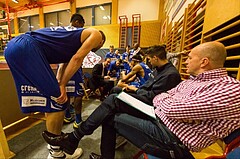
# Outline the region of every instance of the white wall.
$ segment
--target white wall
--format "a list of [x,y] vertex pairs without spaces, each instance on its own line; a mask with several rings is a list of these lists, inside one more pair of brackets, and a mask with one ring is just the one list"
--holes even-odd
[[[172,1],[169,8],[168,9],[167,11],[166,9],[167,15],[168,17],[169,15],[169,22],[172,21],[173,23],[179,20],[180,17],[184,14],[185,8],[187,8],[189,4],[194,2],[194,0],[174,0],[176,1]],[[183,4],[183,5],[176,15],[173,18],[173,15],[180,5],[182,2]],[[168,1],[165,1],[165,7],[166,5]],[[196,2],[194,3],[196,3],[200,0],[196,0]]]
[[141,21],[147,21],[158,20],[159,10],[159,6],[160,0],[118,0],[118,16],[126,15],[128,17],[128,21],[131,22],[132,22],[132,14],[141,14]]

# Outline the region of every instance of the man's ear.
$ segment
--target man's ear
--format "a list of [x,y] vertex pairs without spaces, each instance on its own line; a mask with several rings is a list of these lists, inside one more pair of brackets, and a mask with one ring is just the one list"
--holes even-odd
[[201,59],[201,66],[203,67],[205,67],[210,64],[208,63],[210,62],[208,58],[206,57],[205,57]]

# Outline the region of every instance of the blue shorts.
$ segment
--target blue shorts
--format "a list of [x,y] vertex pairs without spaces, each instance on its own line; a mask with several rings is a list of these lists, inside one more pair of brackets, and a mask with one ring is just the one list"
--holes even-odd
[[84,95],[84,91],[81,85],[80,84],[80,83],[84,83],[82,73],[82,69],[80,68],[73,76],[69,81],[67,85],[66,86],[66,90],[68,97],[83,97]]
[[50,96],[56,97],[60,97],[60,91],[59,86],[54,73],[51,68],[43,53],[43,49],[39,43],[34,39],[30,36],[24,34],[14,38],[8,43],[4,53],[5,58],[12,73],[15,83],[17,91],[20,106],[23,113],[40,112],[54,112],[61,111],[66,109],[67,104],[61,105],[51,100]]

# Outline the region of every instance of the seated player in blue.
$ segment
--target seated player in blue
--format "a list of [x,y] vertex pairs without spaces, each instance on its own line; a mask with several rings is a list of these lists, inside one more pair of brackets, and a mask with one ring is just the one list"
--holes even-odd
[[131,70],[129,63],[130,49],[130,45],[127,45],[125,49],[125,51],[122,55],[122,59],[121,57],[123,63],[124,69],[126,72],[127,75]]
[[124,71],[121,72],[122,77],[120,81],[118,83],[118,87],[127,87],[129,85],[133,85],[138,88],[145,83],[148,79],[150,74],[151,74],[152,70],[143,62],[142,63],[142,58],[140,54],[139,54],[132,56],[132,62],[131,60],[130,64],[132,67],[131,72],[129,72],[126,76]]
[[119,55],[119,50],[117,50],[119,49],[115,50],[114,57],[116,60],[121,58],[120,53]]
[[115,61],[112,61],[109,66],[107,75],[111,77],[114,77],[119,78],[120,76],[120,70],[122,62],[122,61],[123,60],[119,59]]
[[[42,112],[46,113],[46,129],[54,135],[52,136],[57,136],[61,134],[64,115],[64,111],[68,105],[66,103],[68,99],[65,86],[70,79],[82,65],[84,57],[91,51],[95,52],[102,47],[106,39],[106,38],[103,32],[92,28],[83,29],[85,28],[65,27],[60,26],[56,27],[52,27],[40,29],[22,34],[12,39],[7,45],[4,51],[4,55],[13,76],[17,90],[20,107],[23,113]],[[61,63],[68,63],[60,81],[58,82],[52,69],[50,64],[58,64]],[[66,156],[66,153],[60,153],[63,155],[57,157],[62,157]],[[58,147],[59,152],[62,151],[61,147]]]
[[122,53],[122,60],[128,62],[129,60],[128,61],[129,57],[130,53],[129,55],[130,51],[130,45],[127,45],[125,49],[125,51],[126,52]]
[[111,60],[115,58],[114,47],[113,45],[110,45],[109,50],[110,51],[106,53],[105,58],[106,60],[106,58],[110,58]]

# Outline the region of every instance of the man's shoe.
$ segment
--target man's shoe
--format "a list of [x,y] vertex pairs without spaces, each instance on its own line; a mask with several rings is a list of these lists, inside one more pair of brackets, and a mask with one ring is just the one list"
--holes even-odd
[[82,148],[77,148],[73,154],[72,155],[68,154],[65,152],[64,152],[66,156],[66,159],[78,159],[83,153],[83,152]]
[[78,123],[75,121],[74,120],[73,127],[74,129],[78,129],[79,126],[81,122],[79,123]]
[[98,155],[92,152],[89,156],[89,159],[104,159],[100,156],[102,155]]
[[42,134],[43,137],[45,141],[49,144],[53,146],[60,146],[63,150],[65,152],[72,155],[73,153],[74,155],[75,149],[76,151],[78,145],[73,144],[73,142],[70,142],[68,137],[69,135],[68,133],[61,135],[57,136],[47,131],[44,131]]
[[47,159],[57,159],[61,158],[66,159],[78,159],[83,153],[83,152],[82,148],[77,148],[74,153],[73,155],[68,154],[64,152],[61,150],[61,152],[57,153],[59,154],[50,151],[48,156]]
[[66,124],[70,123],[74,121],[74,118],[72,116],[68,118],[66,117],[64,117],[64,123]]
[[127,141],[124,137],[120,136],[117,136],[116,141],[115,149],[117,149],[127,143]]

